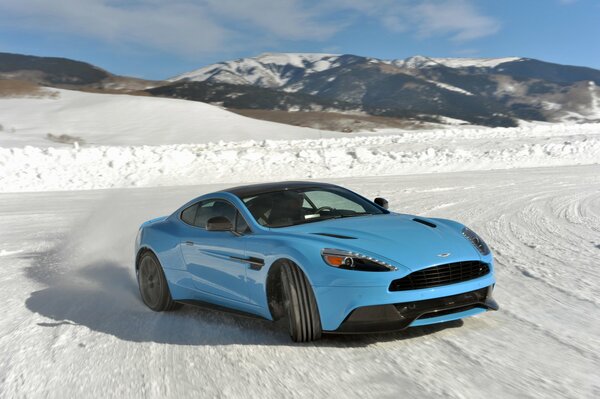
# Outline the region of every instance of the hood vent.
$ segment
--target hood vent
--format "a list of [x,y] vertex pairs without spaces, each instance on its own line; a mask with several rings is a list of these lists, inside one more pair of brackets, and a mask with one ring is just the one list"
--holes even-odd
[[356,239],[356,237],[346,236],[337,234],[325,233],[312,233],[312,234],[324,236],[336,238],[343,239]]
[[437,227],[436,224],[433,223],[419,218],[413,218],[412,220],[416,222],[427,226],[432,228],[436,228]]

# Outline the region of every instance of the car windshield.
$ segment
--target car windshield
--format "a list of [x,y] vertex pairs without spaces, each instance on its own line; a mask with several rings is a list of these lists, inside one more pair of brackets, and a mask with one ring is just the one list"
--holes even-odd
[[242,198],[248,209],[259,224],[268,227],[283,227],[337,218],[382,214],[386,212],[370,202],[350,191],[340,188],[328,187],[326,188],[310,188],[292,189],[269,192]]

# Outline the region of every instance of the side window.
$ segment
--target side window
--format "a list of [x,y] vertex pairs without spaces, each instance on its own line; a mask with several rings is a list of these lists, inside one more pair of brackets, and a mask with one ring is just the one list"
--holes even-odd
[[188,224],[193,225],[198,207],[198,203],[195,204],[187,208],[181,212],[181,220]]
[[236,231],[244,234],[250,230],[247,223],[234,206],[227,202],[222,200],[208,200],[203,202],[197,203],[187,208],[181,212],[181,220],[188,224],[198,227],[205,228],[208,220],[216,216],[223,216],[230,220],[235,227]]
[[235,230],[237,233],[244,234],[251,232],[251,230],[245,219],[243,217],[238,211],[236,215],[236,219]]
[[193,225],[199,227],[205,228],[208,220],[216,216],[223,216],[230,220],[233,225],[235,222],[236,208],[228,202],[220,200],[209,200],[201,203],[196,213]]

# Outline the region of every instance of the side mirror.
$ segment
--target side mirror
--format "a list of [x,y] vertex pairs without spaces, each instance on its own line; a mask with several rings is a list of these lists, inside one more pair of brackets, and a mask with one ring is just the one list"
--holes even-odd
[[374,203],[387,210],[389,205],[388,206],[388,202],[386,199],[379,197],[378,197],[374,199]]
[[206,224],[206,231],[233,231],[233,225],[231,221],[227,218],[223,216],[216,216],[209,219]]

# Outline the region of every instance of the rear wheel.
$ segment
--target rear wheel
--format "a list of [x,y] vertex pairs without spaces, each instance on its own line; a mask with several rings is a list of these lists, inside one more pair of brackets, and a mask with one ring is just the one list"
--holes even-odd
[[182,306],[172,299],[164,273],[159,261],[155,255],[151,251],[147,251],[140,256],[137,272],[137,278],[141,296],[144,303],[151,309],[155,311],[165,311],[174,310]]
[[290,262],[281,268],[284,307],[286,311],[289,323],[289,332],[293,341],[298,342],[307,342],[320,339],[322,333],[320,317],[315,297],[311,286],[308,280],[302,271],[294,264]]

